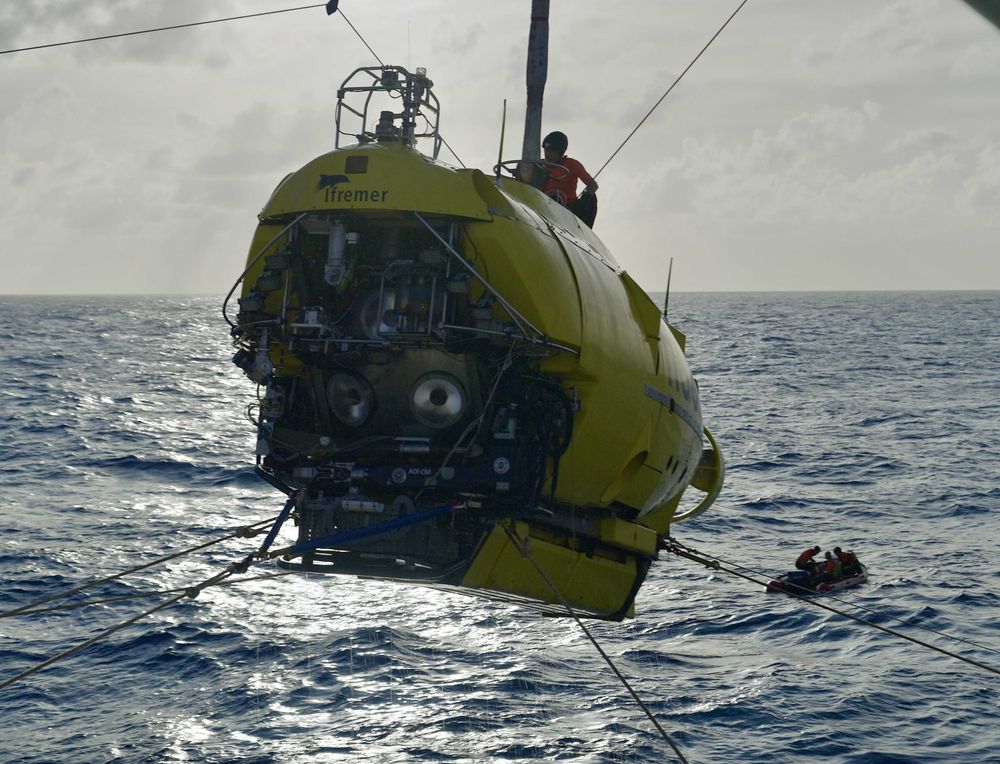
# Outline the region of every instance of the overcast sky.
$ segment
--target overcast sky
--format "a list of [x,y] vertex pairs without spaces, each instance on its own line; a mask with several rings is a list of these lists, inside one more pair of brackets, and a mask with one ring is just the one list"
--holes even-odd
[[[662,291],[671,255],[676,290],[1000,289],[1000,33],[958,0],[751,0],[601,176],[596,230],[626,269],[649,291]],[[375,61],[343,20],[319,8],[230,23],[0,56],[3,109],[0,125],[0,293],[223,293],[241,271],[258,212],[281,177],[332,147],[336,87],[355,68]],[[734,9],[739,0],[552,0],[550,54],[544,125],[570,134],[570,152],[594,173]],[[502,99],[509,99],[507,157],[516,158],[523,125],[524,71],[530,0],[341,0],[344,11],[385,62],[427,67],[442,105],[442,134],[467,165],[487,170],[496,160]],[[286,0],[8,0],[0,6],[0,49],[304,5]]]

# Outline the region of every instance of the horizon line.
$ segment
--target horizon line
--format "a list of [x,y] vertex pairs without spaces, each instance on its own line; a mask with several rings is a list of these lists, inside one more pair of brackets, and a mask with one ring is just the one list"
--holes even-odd
[[[961,292],[976,293],[999,292],[1000,287],[975,288],[967,287],[955,288],[897,289],[873,288],[815,289],[777,289],[713,290],[671,290],[671,294],[826,294],[849,293],[897,293],[901,294],[912,293],[950,293]],[[0,292],[0,299],[14,297],[214,297],[223,296],[222,292],[50,292]],[[648,294],[665,294],[665,290],[659,291],[643,290]]]

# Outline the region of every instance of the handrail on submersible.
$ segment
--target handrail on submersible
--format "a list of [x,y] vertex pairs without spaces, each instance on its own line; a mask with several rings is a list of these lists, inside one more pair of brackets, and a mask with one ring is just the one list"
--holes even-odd
[[725,477],[725,462],[722,452],[713,436],[707,427],[703,427],[703,432],[710,444],[717,464],[712,468],[715,474],[712,483],[706,492],[705,496],[698,505],[686,512],[674,516],[671,522],[681,522],[701,514],[713,504],[721,491]]

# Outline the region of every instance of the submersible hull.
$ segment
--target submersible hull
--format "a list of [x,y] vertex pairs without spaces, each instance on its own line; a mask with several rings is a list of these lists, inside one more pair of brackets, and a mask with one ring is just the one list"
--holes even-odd
[[619,619],[631,613],[634,598],[691,480],[713,498],[722,480],[722,458],[715,446],[703,451],[703,426],[697,386],[683,354],[684,337],[663,322],[659,309],[617,263],[597,236],[569,211],[527,183],[454,168],[420,153],[396,132],[384,132],[314,159],[281,182],[258,217],[232,334],[239,349],[234,359],[261,388],[250,413],[258,429],[258,471],[288,493],[299,538],[282,565],[294,569],[358,575],[450,587],[565,614],[564,604],[593,617]]

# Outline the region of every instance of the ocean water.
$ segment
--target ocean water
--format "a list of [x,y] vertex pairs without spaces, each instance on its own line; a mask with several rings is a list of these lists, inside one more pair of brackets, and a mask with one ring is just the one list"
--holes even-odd
[[[260,578],[207,590],[0,691],[0,762],[475,762],[494,761],[673,762],[671,751],[572,622],[438,591],[337,577],[294,575]],[[707,514],[675,528],[676,538],[711,554],[769,574],[783,572],[806,545],[852,547],[870,567],[871,581],[832,604],[874,607],[881,625],[898,618],[977,642],[980,648],[900,625],[907,634],[1000,667],[1000,292],[960,293],[675,294],[670,317],[688,336],[688,356],[700,383],[707,422],[725,451],[730,472],[723,496]],[[254,388],[233,365],[217,297],[0,297],[0,359],[7,376],[0,392],[0,611],[224,535],[237,526],[276,515],[283,497],[252,475],[253,432],[241,413]],[[686,560],[663,557],[637,596],[637,617],[621,624],[591,623],[591,629],[691,762],[874,764],[912,762],[1000,762],[1000,677]],[[134,601],[0,620],[0,681],[156,603]],[[111,583],[92,594],[114,596],[197,583],[253,549],[256,541],[234,540]],[[265,566],[245,578],[276,573]]]

